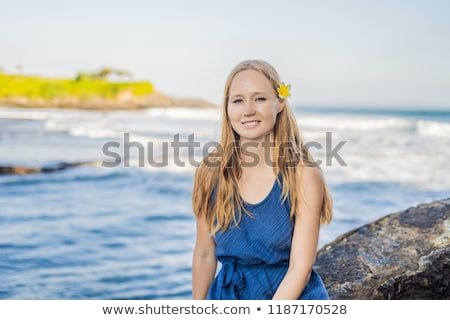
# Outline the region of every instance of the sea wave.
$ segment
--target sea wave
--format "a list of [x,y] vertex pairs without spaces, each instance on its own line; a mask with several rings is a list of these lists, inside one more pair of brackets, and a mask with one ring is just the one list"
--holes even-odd
[[172,119],[206,120],[220,120],[220,109],[204,109],[188,107],[175,107],[173,108],[151,108],[146,110],[145,113],[147,116],[156,117],[162,117]]
[[416,129],[418,134],[422,136],[442,137],[446,137],[449,138],[450,136],[450,123],[448,123],[433,121],[420,120],[417,123]]
[[196,139],[210,139],[211,135],[217,134],[214,128],[215,121],[211,120],[212,115],[206,110],[206,116],[194,109],[190,110],[184,114],[196,113],[193,121],[183,116],[183,109],[179,115],[177,110],[169,110],[159,109],[155,110],[128,112],[118,112],[105,115],[94,115],[77,114],[70,117],[64,115],[56,114],[46,118],[45,127],[47,131],[65,132],[71,136],[93,138],[91,139],[113,138],[123,139],[126,132],[132,135],[141,142],[170,141],[171,138],[178,134],[186,136],[191,134],[195,134]]
[[6,108],[1,108],[0,111],[0,118],[8,119],[27,120],[44,120],[48,118],[49,116],[47,112],[40,110],[33,110],[31,111],[27,109],[22,110]]
[[329,116],[304,116],[300,117],[297,117],[299,126],[302,128],[308,128],[334,131],[335,130],[368,131],[384,129],[401,129],[399,130],[412,129],[415,127],[415,121],[413,120],[397,118],[374,118],[354,116],[353,117]]

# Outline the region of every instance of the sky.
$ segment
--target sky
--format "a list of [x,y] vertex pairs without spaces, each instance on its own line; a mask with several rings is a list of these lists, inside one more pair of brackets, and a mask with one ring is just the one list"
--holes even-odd
[[81,0],[73,1],[47,0],[0,0],[0,67],[4,72],[71,78],[81,71],[95,71],[105,66],[131,71],[134,80],[147,80],[152,82],[158,91],[175,97],[200,98],[219,104],[222,100],[225,81],[232,68],[243,59],[264,59],[275,67],[284,82],[292,85],[290,101],[291,105],[413,108],[418,107],[450,109],[450,0],[401,0],[355,1],[351,0],[269,1],[213,1],[137,0],[117,1]]

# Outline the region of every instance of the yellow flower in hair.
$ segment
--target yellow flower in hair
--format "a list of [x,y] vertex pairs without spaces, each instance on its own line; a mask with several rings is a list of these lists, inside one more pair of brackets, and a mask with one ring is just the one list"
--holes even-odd
[[282,99],[286,99],[286,98],[290,97],[290,90],[291,86],[290,84],[286,85],[285,85],[283,81],[277,89],[278,95],[278,97]]

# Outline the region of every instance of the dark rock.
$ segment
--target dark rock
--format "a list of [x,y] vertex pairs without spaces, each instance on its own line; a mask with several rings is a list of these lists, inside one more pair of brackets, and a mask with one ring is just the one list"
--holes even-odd
[[339,237],[334,241],[320,249],[317,255],[315,268],[321,275],[332,299],[450,299],[450,199],[443,200],[417,206],[398,213],[388,215],[374,222],[351,231]]
[[13,174],[24,174],[43,173],[47,173],[64,170],[70,168],[80,166],[93,166],[98,165],[98,162],[94,161],[90,162],[61,162],[53,165],[41,167],[36,167],[14,166],[0,166],[0,175]]

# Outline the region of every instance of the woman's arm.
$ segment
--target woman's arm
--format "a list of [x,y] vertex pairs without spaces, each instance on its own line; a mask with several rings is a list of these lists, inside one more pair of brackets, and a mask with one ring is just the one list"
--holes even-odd
[[276,292],[273,299],[284,300],[291,300],[299,298],[307,283],[315,260],[319,236],[320,224],[320,217],[322,209],[324,186],[324,182],[322,174],[319,168],[313,167],[299,167],[299,172],[301,169],[301,175],[297,175],[297,184],[300,188],[297,195],[299,201],[302,193],[304,202],[300,201],[296,212],[295,223],[292,241],[290,260],[288,270]]
[[215,275],[217,264],[217,260],[215,254],[215,243],[210,233],[204,216],[197,217],[197,233],[196,242],[193,255],[192,272],[192,293],[193,299],[200,300],[205,299],[210,285]]

